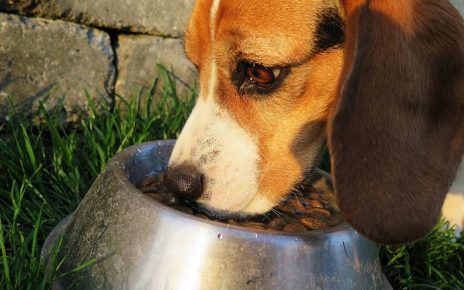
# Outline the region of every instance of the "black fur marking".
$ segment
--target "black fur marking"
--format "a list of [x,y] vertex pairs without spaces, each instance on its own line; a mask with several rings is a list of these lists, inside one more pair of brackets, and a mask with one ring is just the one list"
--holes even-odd
[[334,8],[330,8],[323,11],[320,16],[320,20],[317,26],[315,33],[315,44],[313,49],[314,53],[324,52],[333,47],[338,47],[342,45],[344,41],[344,24],[340,15],[338,11]]

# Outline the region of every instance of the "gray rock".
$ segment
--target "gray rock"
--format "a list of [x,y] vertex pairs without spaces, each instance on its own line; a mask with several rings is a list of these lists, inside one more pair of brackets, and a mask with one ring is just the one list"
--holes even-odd
[[0,0],[0,10],[19,13],[23,15],[34,15],[46,18],[57,18],[92,26],[108,28],[133,32],[138,32],[168,36],[179,36],[183,34],[195,0],[97,0],[63,0],[57,1],[35,0]]
[[[178,39],[163,38],[155,36],[145,36],[121,35],[118,40],[118,45],[116,52],[118,59],[118,78],[116,84],[116,94],[128,99],[137,95],[141,89],[147,92],[151,89],[155,79],[159,76],[158,64],[165,66],[169,71],[173,71],[177,77],[176,83],[180,97],[185,96],[190,90],[189,86],[194,86],[197,78],[193,65],[186,59],[183,47],[183,42]],[[157,87],[162,88],[164,83],[161,77]]]
[[93,98],[108,98],[114,93],[114,80],[115,76],[114,57],[109,36],[102,31],[60,21],[50,21],[42,19],[36,19],[0,13],[0,114],[5,116],[7,108],[8,98],[12,96],[14,105],[21,111],[30,112],[35,110],[40,100],[48,99],[45,104],[50,107],[54,106],[60,97],[65,96],[65,109],[70,113],[74,107],[85,107],[87,104],[86,89]]

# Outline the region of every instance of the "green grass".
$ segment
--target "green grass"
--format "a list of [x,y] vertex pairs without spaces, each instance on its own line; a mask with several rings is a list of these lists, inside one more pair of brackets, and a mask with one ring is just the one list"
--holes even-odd
[[410,245],[382,247],[381,252],[381,259],[384,266],[384,271],[395,289],[464,289],[464,235],[462,234],[457,238],[454,237],[453,231],[445,221],[441,221],[435,228],[426,238]]
[[[0,289],[49,289],[53,280],[60,277],[55,274],[63,261],[53,260],[51,275],[45,276],[45,269],[39,264],[40,250],[47,234],[61,219],[74,210],[90,186],[112,156],[128,146],[149,140],[175,138],[182,127],[193,106],[194,92],[182,99],[178,96],[173,78],[165,72],[166,86],[158,89],[156,81],[152,89],[141,93],[133,101],[127,102],[121,99],[115,107],[105,106],[98,108],[92,106],[88,111],[82,112],[79,123],[69,124],[62,122],[62,111],[60,106],[50,114],[42,109],[40,113],[42,125],[31,125],[31,121],[11,111],[8,121],[0,124]],[[464,289],[464,274],[462,264],[464,257],[464,237],[454,240],[450,232],[438,227],[428,238],[412,245],[382,248],[381,257],[385,272],[396,289]],[[95,261],[89,261],[72,271],[78,271]],[[54,250],[53,259],[61,246],[59,242]],[[89,102],[93,104],[89,95]]]
[[[194,90],[183,98],[178,97],[174,79],[163,69],[166,86],[158,89],[156,80],[151,90],[142,92],[129,103],[120,97],[117,106],[111,107],[103,103],[103,107],[97,108],[89,95],[90,109],[81,113],[82,119],[79,123],[67,124],[62,121],[63,114],[61,104],[51,114],[41,109],[39,118],[44,122],[37,126],[31,125],[31,121],[13,112],[9,113],[9,120],[0,125],[0,266],[0,289],[49,289],[50,283],[55,277],[45,277],[43,267],[39,265],[40,250],[46,236],[59,221],[74,210],[99,173],[104,169],[106,163],[114,154],[131,145],[151,140],[174,138],[181,129],[193,106],[195,94]],[[55,268],[59,268],[61,261],[56,261]]]

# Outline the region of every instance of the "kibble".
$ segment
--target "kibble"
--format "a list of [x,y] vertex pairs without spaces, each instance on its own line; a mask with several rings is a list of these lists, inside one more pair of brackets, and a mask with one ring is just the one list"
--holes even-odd
[[309,203],[310,207],[315,208],[320,208],[320,209],[324,208],[323,204],[320,201],[316,200],[311,200]]
[[305,208],[301,202],[298,198],[294,198],[291,203],[292,203],[296,212],[300,212],[300,213],[305,211]]
[[293,233],[302,232],[306,231],[306,230],[305,226],[299,223],[288,223],[283,229],[284,232]]
[[282,218],[278,217],[277,217],[273,219],[267,224],[268,229],[269,228],[275,229],[278,230],[283,230],[286,225],[287,225],[287,221]]
[[314,208],[310,207],[306,209],[305,210],[305,214],[306,214],[312,217],[323,217],[327,218],[331,217],[331,214],[329,210],[318,208]]
[[286,202],[279,205],[274,209],[277,211],[284,214],[294,215],[296,213],[296,209],[290,204],[287,202]]
[[[258,230],[267,230],[282,231],[286,233],[299,233],[311,230],[321,230],[340,223],[343,219],[335,202],[335,198],[331,182],[328,178],[326,172],[319,175],[315,174],[318,178],[310,184],[306,186],[302,185],[300,189],[293,193],[283,202],[274,208],[274,210],[265,215],[245,220],[238,220],[232,219],[220,221],[230,225],[245,227]],[[162,181],[163,175],[147,176],[139,189],[148,196],[159,202],[169,206],[176,210],[202,218],[213,220],[219,219],[210,216],[195,203],[191,201],[185,200],[166,190]],[[315,184],[322,185],[322,188],[311,186]]]
[[306,217],[299,220],[305,226],[310,229],[315,230],[324,229],[329,227],[329,224],[317,218],[313,217]]

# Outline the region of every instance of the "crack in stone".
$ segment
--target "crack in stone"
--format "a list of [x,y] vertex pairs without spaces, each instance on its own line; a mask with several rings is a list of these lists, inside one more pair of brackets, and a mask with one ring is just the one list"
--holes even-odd
[[113,57],[112,64],[114,68],[114,74],[113,81],[111,85],[111,86],[112,91],[108,93],[111,99],[111,109],[113,109],[116,103],[116,84],[119,76],[118,61],[117,49],[119,45],[119,33],[116,31],[108,30],[104,31],[109,34],[110,40],[111,48],[113,51]]

